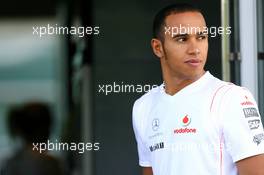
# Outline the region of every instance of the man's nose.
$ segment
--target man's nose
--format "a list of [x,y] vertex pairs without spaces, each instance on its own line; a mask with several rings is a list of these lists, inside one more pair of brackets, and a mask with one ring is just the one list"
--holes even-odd
[[188,54],[193,55],[199,55],[200,53],[200,49],[199,49],[196,41],[190,41],[190,42],[188,46],[188,51],[187,49]]

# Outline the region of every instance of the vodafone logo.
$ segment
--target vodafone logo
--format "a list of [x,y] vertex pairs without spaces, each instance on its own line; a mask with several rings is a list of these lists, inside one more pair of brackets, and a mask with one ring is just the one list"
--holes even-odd
[[182,125],[184,126],[188,126],[190,124],[191,120],[190,116],[189,118],[188,115],[186,115],[182,120]]
[[181,134],[188,133],[196,133],[196,129],[194,128],[189,128],[191,129],[187,128],[179,128],[181,129],[176,129],[174,130],[174,134],[180,134],[183,133]]
[[196,133],[196,128],[187,128],[187,127],[191,122],[191,118],[187,115],[185,115],[181,120],[181,125],[185,128],[180,128],[174,129],[174,134],[187,134]]

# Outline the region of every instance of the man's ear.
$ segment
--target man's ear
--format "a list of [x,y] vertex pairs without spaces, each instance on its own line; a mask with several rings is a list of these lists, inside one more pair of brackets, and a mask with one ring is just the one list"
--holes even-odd
[[154,37],[151,41],[151,45],[154,53],[157,57],[161,58],[164,57],[164,53],[162,45],[162,42],[159,40],[155,38]]

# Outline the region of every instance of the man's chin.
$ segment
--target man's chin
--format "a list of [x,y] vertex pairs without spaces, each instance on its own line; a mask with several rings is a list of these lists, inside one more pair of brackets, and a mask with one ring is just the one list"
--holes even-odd
[[185,74],[186,78],[193,80],[197,80],[198,79],[202,76],[203,76],[205,72],[203,68],[202,70],[191,71]]

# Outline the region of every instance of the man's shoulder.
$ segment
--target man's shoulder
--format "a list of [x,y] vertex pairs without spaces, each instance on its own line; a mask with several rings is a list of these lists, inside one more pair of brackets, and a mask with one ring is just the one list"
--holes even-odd
[[229,82],[225,81],[222,80],[215,76],[211,74],[209,74],[210,78],[208,79],[211,80],[207,83],[210,83],[211,86],[217,87],[230,84]]
[[215,85],[213,91],[214,91],[213,98],[214,98],[213,100],[217,101],[217,99],[221,100],[223,104],[224,103],[230,103],[231,101],[234,102],[238,103],[240,101],[244,101],[246,97],[246,99],[250,99],[253,101],[255,100],[251,92],[245,87],[229,82],[217,79],[219,80],[217,81],[215,81]]
[[150,102],[156,98],[160,96],[163,86],[164,85],[161,85],[153,88],[149,91],[144,94],[135,101],[138,103],[148,103]]
[[242,87],[230,82],[226,81],[224,81],[216,77],[212,76],[211,77],[209,82],[208,80],[208,86],[206,87],[209,93],[211,93],[211,107],[212,109],[213,105],[217,104],[226,100],[230,100],[229,96],[234,98],[241,95],[246,88]]
[[161,86],[158,86],[154,88],[153,88],[149,91],[144,94],[134,102],[133,111],[134,113],[138,113],[141,112],[141,113],[148,110],[155,101],[157,101],[157,98],[159,98],[161,93],[161,91],[163,87],[162,86],[164,85],[159,85]]
[[239,89],[243,89],[243,87],[242,87],[230,82],[222,80],[212,75],[211,74],[211,78],[209,82],[207,83],[209,83],[211,88],[213,89],[214,93],[225,92],[226,90],[237,89],[235,90]]
[[216,91],[222,91],[226,94],[229,94],[238,95],[242,94],[246,92],[247,93],[251,93],[247,88],[227,81],[221,80],[215,77],[213,77],[214,79],[214,83],[213,83]]

